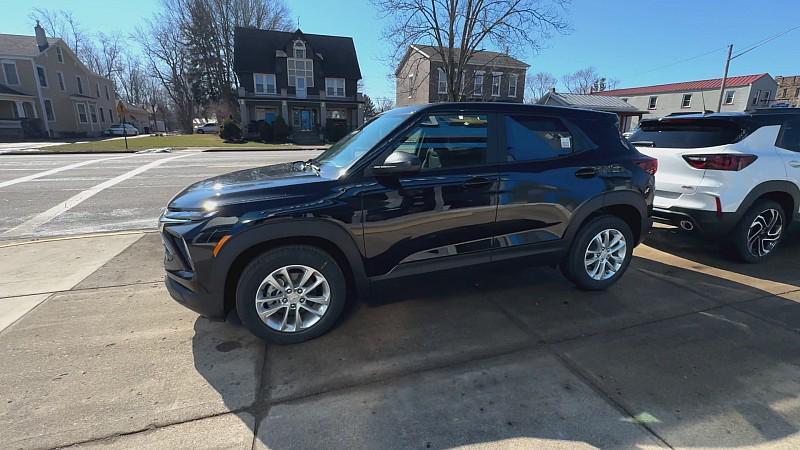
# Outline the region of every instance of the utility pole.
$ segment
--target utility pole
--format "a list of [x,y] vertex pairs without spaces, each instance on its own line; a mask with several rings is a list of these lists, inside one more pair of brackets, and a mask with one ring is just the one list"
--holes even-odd
[[731,43],[728,47],[728,51],[724,71],[724,73],[721,84],[717,109],[717,112],[720,112],[723,100],[724,92],[726,87],[726,83],[732,54],[733,46]]

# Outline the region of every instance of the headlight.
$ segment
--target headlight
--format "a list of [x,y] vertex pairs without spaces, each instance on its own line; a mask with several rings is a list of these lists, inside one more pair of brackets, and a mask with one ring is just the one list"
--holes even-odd
[[209,218],[215,215],[218,211],[198,210],[192,210],[182,211],[166,209],[162,214],[159,220],[160,224],[183,223],[199,221]]

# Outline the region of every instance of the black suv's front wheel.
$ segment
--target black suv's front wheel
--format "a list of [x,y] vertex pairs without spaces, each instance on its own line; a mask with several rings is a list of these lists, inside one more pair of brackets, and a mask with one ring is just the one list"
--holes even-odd
[[592,219],[582,226],[576,235],[571,247],[560,266],[562,273],[580,289],[589,290],[602,290],[607,288],[617,281],[627,269],[631,261],[634,244],[633,234],[629,226],[624,220],[612,215],[602,215]]
[[249,263],[239,278],[236,294],[236,304],[237,312],[244,325],[254,334],[270,342],[281,344],[299,343],[321,335],[332,327],[342,312],[346,299],[345,279],[341,269],[332,257],[318,248],[298,245],[281,247],[266,252]]

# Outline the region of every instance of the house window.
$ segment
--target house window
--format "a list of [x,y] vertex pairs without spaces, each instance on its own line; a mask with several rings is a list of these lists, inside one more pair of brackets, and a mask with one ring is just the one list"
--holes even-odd
[[691,100],[692,94],[683,94],[682,103],[681,107],[684,108],[690,108],[691,104]]
[[102,108],[98,108],[100,113],[100,119],[102,123],[105,123],[105,114],[103,109]]
[[269,94],[276,94],[276,83],[275,74],[254,73],[254,79],[255,93],[260,95]]
[[40,86],[46,88],[48,87],[48,80],[47,80],[45,68],[41,66],[37,66],[36,68],[37,72],[37,76],[39,81]]
[[96,97],[99,99],[101,95],[100,90],[100,85],[98,81],[96,84]]
[[108,85],[104,85],[105,95],[106,99],[109,100],[110,100],[109,90]]
[[305,87],[313,87],[313,61],[309,59],[301,59],[289,58],[287,60],[288,82],[289,86],[297,86],[296,82],[297,78],[305,78]]
[[62,49],[60,47],[56,47],[56,49],[57,59],[59,63],[63,63],[64,61]]
[[508,96],[511,97],[516,97],[517,95],[517,91],[518,75],[516,74],[509,74],[509,81]]
[[768,104],[770,98],[771,92],[768,90],[764,90],[766,91],[762,91],[762,95],[763,94],[761,99],[764,104]]
[[345,79],[341,78],[325,78],[326,86],[326,95],[330,97],[345,97]]
[[112,109],[109,108],[108,112],[109,116],[109,121],[113,123],[114,121],[113,117],[113,113]]
[[77,109],[79,122],[82,124],[84,124],[88,123],[88,117],[86,107],[86,105],[82,103],[75,104]]
[[66,89],[65,84],[64,77],[62,72],[57,72],[57,76],[59,85],[59,88],[61,91],[65,91]]
[[295,41],[294,44],[294,52],[293,54],[295,59],[305,59],[306,57],[306,48],[304,42],[300,41]]
[[483,94],[483,72],[475,72],[474,79],[473,95],[478,96],[482,96]]
[[91,118],[92,123],[97,123],[98,121],[96,107],[93,103],[89,105],[89,110]]
[[788,88],[783,88],[782,94],[781,96],[782,98],[786,98],[788,95]]
[[83,87],[82,80],[80,76],[76,76],[78,90],[79,94],[83,94]]
[[795,97],[800,97],[800,88],[796,88],[795,93]]
[[438,77],[437,82],[437,94],[447,94],[447,76],[445,71],[441,68],[437,68],[437,73]]
[[757,90],[755,94],[752,99],[752,105],[757,105],[759,98],[761,94],[761,90]]
[[500,89],[501,85],[502,75],[501,73],[493,73],[492,80],[492,86],[491,95],[494,96],[500,96]]
[[648,105],[648,109],[652,110],[656,109],[657,103],[657,96],[653,96],[649,97]]
[[19,85],[20,82],[15,61],[3,61],[2,64],[6,82],[7,85]]
[[731,90],[729,90],[725,92],[724,104],[728,105],[733,104],[734,99],[735,95],[735,91]]
[[44,99],[44,105],[45,113],[47,120],[51,122],[56,120],[55,119],[55,115],[53,107],[51,100],[47,99]]

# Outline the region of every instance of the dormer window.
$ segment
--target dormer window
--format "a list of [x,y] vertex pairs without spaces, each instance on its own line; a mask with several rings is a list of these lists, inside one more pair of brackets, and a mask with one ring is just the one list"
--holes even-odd
[[313,60],[306,58],[307,50],[305,43],[298,40],[293,43],[293,58],[287,58],[287,65],[288,85],[303,90],[307,88],[314,87]]
[[306,48],[304,42],[298,40],[294,42],[294,58],[299,59],[305,59],[306,57]]

